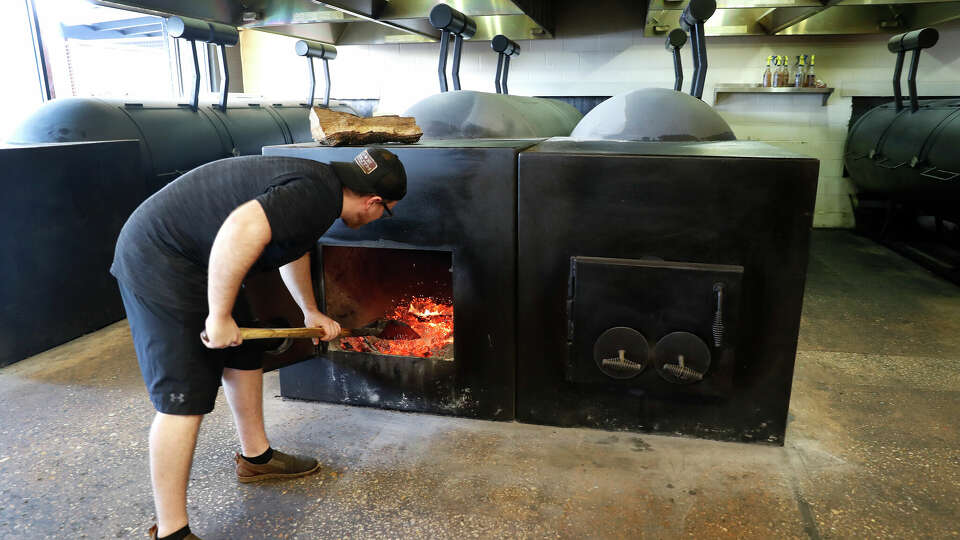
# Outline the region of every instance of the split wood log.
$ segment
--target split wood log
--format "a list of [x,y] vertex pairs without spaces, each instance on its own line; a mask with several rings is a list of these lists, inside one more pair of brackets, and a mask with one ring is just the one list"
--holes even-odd
[[394,115],[365,118],[320,107],[312,107],[310,115],[311,136],[316,142],[329,146],[352,145],[363,145],[389,142],[416,143],[424,134],[412,117],[402,117]]

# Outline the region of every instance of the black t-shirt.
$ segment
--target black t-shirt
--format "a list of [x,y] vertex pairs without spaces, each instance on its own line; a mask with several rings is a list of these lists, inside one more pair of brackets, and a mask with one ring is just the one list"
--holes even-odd
[[342,207],[342,184],[329,166],[312,160],[269,156],[245,156],[220,160],[203,165],[185,174],[150,197],[134,211],[119,235],[111,273],[138,295],[172,307],[192,311],[207,311],[207,267],[213,242],[226,217],[239,206],[255,198],[261,204],[271,227],[272,239],[249,272],[254,273],[276,269],[303,256],[340,215]]

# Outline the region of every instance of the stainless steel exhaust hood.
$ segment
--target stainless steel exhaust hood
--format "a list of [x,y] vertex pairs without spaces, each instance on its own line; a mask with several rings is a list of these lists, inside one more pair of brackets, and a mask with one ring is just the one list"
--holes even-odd
[[[717,0],[717,12],[706,24],[706,36],[774,35],[824,35],[897,33],[960,19],[960,1],[951,0],[815,0]],[[671,29],[679,26],[679,17],[688,1],[651,0],[644,30],[644,36],[665,36]]]
[[[440,0],[92,0],[98,4],[163,15],[180,15],[339,45],[428,42],[438,41],[441,34],[428,23],[429,12]],[[780,35],[821,35],[897,33],[960,19],[960,0],[717,0],[718,9],[705,28],[707,36]],[[478,27],[474,40],[485,41],[500,33],[513,40],[554,38],[555,19],[559,11],[572,9],[576,2],[547,0],[444,0],[453,7],[474,19]],[[679,26],[679,17],[689,0],[642,0],[635,3],[638,11],[647,5],[644,36],[664,37],[668,31]]]
[[[98,4],[156,14],[185,16],[225,23],[242,28],[251,28],[338,45],[427,42],[439,41],[440,33],[429,24],[428,16],[437,0],[341,0],[335,1],[295,0],[93,0]],[[489,40],[499,33],[515,40],[524,39],[552,38],[554,31],[552,0],[450,0],[451,6],[474,19],[478,28],[474,40]]]

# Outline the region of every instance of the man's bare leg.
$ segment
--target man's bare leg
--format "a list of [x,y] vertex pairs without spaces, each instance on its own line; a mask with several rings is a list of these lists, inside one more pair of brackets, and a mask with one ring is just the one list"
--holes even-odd
[[225,395],[232,411],[241,445],[243,455],[249,457],[258,456],[266,452],[270,445],[265,432],[263,412],[262,380],[263,374],[262,369],[254,370],[240,370],[224,367],[222,376]]
[[203,415],[170,415],[158,412],[152,424],[149,440],[150,450],[150,468],[158,525],[158,536],[163,537],[175,532],[188,524],[186,501],[186,495],[189,475],[200,425],[203,419]]

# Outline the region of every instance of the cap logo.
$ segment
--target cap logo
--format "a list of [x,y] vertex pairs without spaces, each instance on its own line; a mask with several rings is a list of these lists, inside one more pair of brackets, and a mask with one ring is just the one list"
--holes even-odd
[[369,154],[367,150],[365,150],[357,155],[354,160],[357,165],[365,174],[369,175],[377,168],[377,164],[373,157]]

